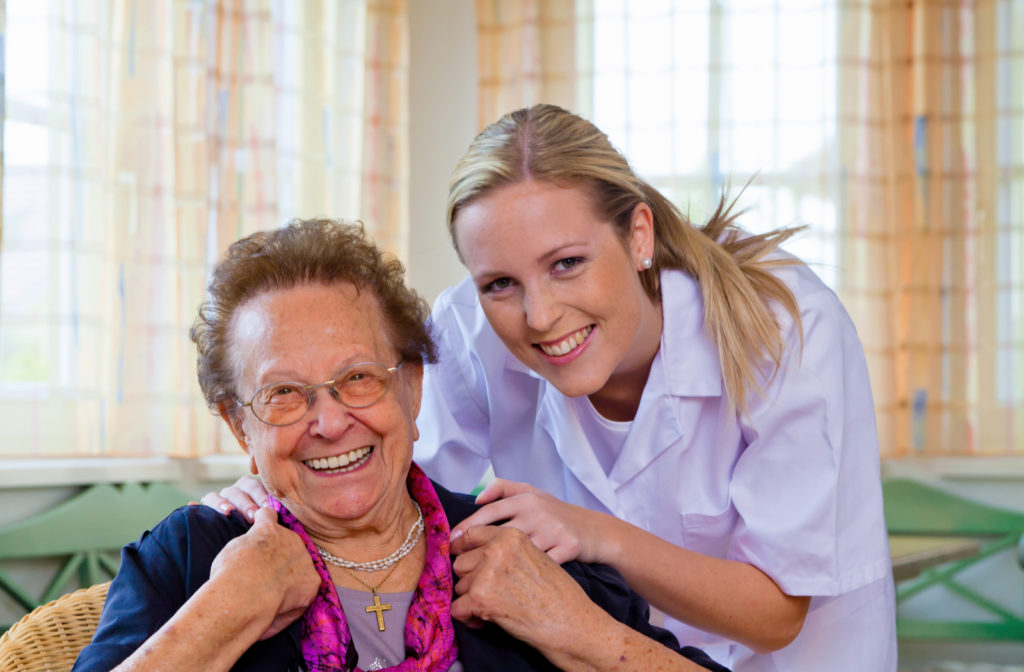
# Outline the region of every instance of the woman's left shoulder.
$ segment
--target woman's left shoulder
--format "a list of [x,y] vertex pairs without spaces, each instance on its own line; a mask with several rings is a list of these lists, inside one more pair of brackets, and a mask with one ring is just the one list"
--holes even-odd
[[802,340],[805,348],[809,338],[820,341],[849,340],[857,341],[856,328],[846,308],[837,293],[820,278],[810,266],[790,255],[785,255],[794,262],[773,268],[773,275],[789,289],[797,306],[800,322],[800,331],[797,331],[796,324],[790,313],[780,305],[775,306],[774,311],[784,337],[792,345]]
[[190,556],[203,555],[211,560],[230,540],[243,534],[249,529],[250,525],[236,510],[226,516],[211,508],[203,505],[186,505],[178,508],[150,530],[144,533],[135,546],[145,553],[147,547],[155,544],[166,553],[179,556]]
[[784,284],[792,293],[798,304],[811,303],[816,305],[841,307],[841,303],[836,293],[822,278],[814,269],[814,265],[779,249],[768,258],[782,263],[771,267],[771,273]]
[[432,479],[430,482],[433,487],[442,508],[452,528],[481,507],[475,503],[475,498],[469,494],[452,492]]

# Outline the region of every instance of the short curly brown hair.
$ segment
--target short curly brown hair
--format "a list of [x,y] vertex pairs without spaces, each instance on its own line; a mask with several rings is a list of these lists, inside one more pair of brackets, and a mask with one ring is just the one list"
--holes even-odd
[[222,260],[214,268],[208,288],[208,300],[201,305],[189,335],[199,351],[197,366],[199,383],[207,403],[213,408],[228,399],[235,398],[235,374],[229,355],[229,328],[235,311],[250,299],[266,291],[285,289],[308,283],[349,283],[361,290],[369,289],[377,299],[391,332],[391,340],[404,361],[437,362],[437,350],[428,325],[429,305],[404,283],[404,267],[398,259],[380,249],[368,238],[361,224],[325,219],[292,220],[283,228],[255,233],[233,243]]

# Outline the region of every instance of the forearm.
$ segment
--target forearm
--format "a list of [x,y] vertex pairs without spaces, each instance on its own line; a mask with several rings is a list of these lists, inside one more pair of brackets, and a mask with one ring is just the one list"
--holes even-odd
[[117,668],[117,672],[151,671],[156,672],[190,669],[201,669],[215,672],[229,670],[248,648],[255,643],[271,622],[273,613],[263,614],[256,603],[239,604],[236,592],[222,589],[216,582],[210,581],[205,584],[179,609],[177,613]]
[[658,609],[697,628],[722,635],[760,652],[776,650],[789,644],[801,630],[810,598],[785,594],[771,578],[755,567],[744,563],[710,557],[678,547],[628,523],[608,516],[601,561],[613,566],[621,572],[630,586]]
[[535,647],[557,667],[568,672],[610,672],[671,671],[688,672],[706,670],[677,652],[649,638],[612,618],[598,607],[592,605],[584,613],[576,612],[570,625],[562,633],[547,631],[544,641],[534,642]]

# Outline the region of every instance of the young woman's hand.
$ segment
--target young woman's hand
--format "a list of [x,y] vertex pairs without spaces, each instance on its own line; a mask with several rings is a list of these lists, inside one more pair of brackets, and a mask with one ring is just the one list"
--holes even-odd
[[236,509],[245,516],[248,521],[253,522],[256,511],[267,502],[267,492],[263,486],[262,482],[250,476],[242,476],[232,485],[222,489],[219,494],[210,492],[203,496],[201,503],[209,507],[217,509],[227,516],[231,510]]
[[484,506],[456,526],[451,534],[453,540],[472,527],[497,523],[518,529],[525,533],[537,548],[546,552],[558,565],[575,559],[584,562],[614,564],[614,543],[606,533],[615,519],[604,514],[566,503],[528,484],[497,478],[489,483],[475,500]]

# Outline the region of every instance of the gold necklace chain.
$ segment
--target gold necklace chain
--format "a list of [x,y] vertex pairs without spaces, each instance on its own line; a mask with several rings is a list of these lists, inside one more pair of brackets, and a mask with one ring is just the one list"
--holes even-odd
[[385,627],[383,612],[392,608],[390,603],[382,603],[377,591],[391,576],[404,556],[391,566],[384,578],[374,586],[367,583],[361,579],[352,571],[345,567],[339,567],[359,583],[369,589],[373,596],[373,604],[365,606],[365,613],[375,612],[379,631],[384,633]]
[[397,567],[401,560],[399,560],[399,563],[395,563],[388,571],[385,575],[383,579],[374,586],[365,582],[352,571],[345,567],[341,567],[343,570],[359,583],[374,593],[389,579]]

